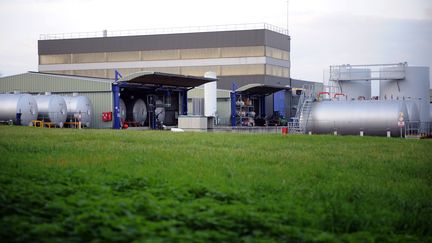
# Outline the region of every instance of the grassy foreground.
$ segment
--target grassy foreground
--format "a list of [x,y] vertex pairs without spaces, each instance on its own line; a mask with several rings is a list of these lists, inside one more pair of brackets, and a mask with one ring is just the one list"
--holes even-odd
[[52,129],[0,126],[0,240],[28,242],[43,241],[68,241],[85,242],[93,240],[106,241],[207,241],[229,241],[234,242],[249,241],[308,242],[313,241],[344,242],[419,242],[432,241],[432,140],[409,140],[368,137],[301,136],[261,135],[221,133],[172,133],[168,132]]

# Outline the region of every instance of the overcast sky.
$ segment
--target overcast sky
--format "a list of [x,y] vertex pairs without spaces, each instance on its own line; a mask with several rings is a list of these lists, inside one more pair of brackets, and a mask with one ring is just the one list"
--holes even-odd
[[[212,1],[202,0],[159,0],[155,1],[121,0],[0,0],[0,72],[3,76],[30,71],[37,71],[37,42],[40,34],[53,33],[132,29],[250,23],[259,23],[263,22],[286,28],[287,16],[287,0],[216,0]],[[289,0],[289,29],[292,40],[291,51],[292,77],[322,82],[324,69],[333,64],[397,63],[406,61],[411,65],[432,66],[432,0]]]

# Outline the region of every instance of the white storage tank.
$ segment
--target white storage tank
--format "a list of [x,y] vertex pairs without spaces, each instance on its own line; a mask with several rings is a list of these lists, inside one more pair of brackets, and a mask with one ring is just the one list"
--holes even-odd
[[145,121],[146,121],[147,115],[147,108],[145,102],[141,99],[137,99],[134,104],[133,107],[133,119],[135,122],[139,122],[140,125],[143,126]]
[[20,125],[32,126],[32,120],[36,120],[38,116],[38,108],[37,103],[33,96],[26,94],[0,94],[0,121],[12,121],[17,125],[17,113],[21,113],[21,120]]
[[119,101],[119,109],[120,117],[121,121],[125,121],[126,119],[126,106],[124,101],[120,98]]
[[40,95],[34,96],[38,106],[38,112],[39,110],[38,119],[41,120],[48,121],[59,127],[63,127],[67,117],[67,108],[66,103],[63,97],[55,95],[51,95],[47,94],[48,95]]
[[404,73],[402,68],[382,68],[381,71],[382,72],[381,76],[386,78],[395,76],[396,77],[401,74],[405,73],[405,79],[397,80],[380,80],[380,99],[397,99],[395,98],[404,99],[419,99],[419,105],[420,121],[425,122],[429,121],[428,106],[430,102],[430,93],[429,95],[430,86],[429,67],[423,67],[407,66]]
[[358,135],[362,131],[367,135],[376,135],[385,136],[388,130],[392,136],[400,136],[400,129],[398,125],[400,114],[403,113],[404,119],[408,120],[408,114],[405,102],[401,101],[365,100],[367,101],[325,101],[313,103],[311,114],[308,120],[307,127],[307,132],[329,134],[335,131],[339,134],[348,135]]
[[81,96],[73,94],[75,95],[73,96],[63,96],[67,106],[67,120],[70,121],[76,121],[79,116],[81,116],[81,121],[82,125],[87,127],[91,127],[91,123],[93,111],[92,104],[89,98],[85,96]]
[[[213,82],[205,83],[204,86],[204,115],[208,117],[214,117],[216,116],[217,108],[217,82],[215,81]],[[203,77],[216,79],[216,73],[214,72],[206,72],[204,76]]]

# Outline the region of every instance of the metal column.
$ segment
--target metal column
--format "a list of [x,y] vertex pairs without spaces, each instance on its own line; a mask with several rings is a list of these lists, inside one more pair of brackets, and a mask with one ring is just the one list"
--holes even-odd
[[120,88],[118,84],[117,83],[113,83],[112,85],[113,95],[113,117],[113,128],[115,129],[119,129],[121,128],[120,119],[120,113],[119,109],[120,101]]
[[187,115],[188,111],[187,110],[187,100],[188,102],[187,94],[187,90],[184,90],[180,92],[181,100],[181,114],[183,115]]

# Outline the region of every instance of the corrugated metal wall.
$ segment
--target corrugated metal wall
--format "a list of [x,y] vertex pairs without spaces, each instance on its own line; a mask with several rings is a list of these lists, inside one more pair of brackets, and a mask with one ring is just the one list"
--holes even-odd
[[104,79],[98,79],[82,77],[71,77],[58,75],[54,75],[34,73],[25,73],[23,74],[0,78],[0,93],[16,91],[26,92],[34,94],[38,93],[49,92],[60,95],[72,95],[73,92],[77,92],[81,95],[86,96],[90,99],[93,105],[93,111],[92,128],[112,128],[112,122],[102,122],[102,112],[112,112],[113,102],[113,96],[111,90],[111,81]]
[[71,77],[59,75],[55,75],[32,73],[25,73],[23,74],[0,78],[0,92],[7,92],[17,90],[34,93],[47,91],[58,92],[79,92],[102,91],[111,91],[111,80],[80,77]]

